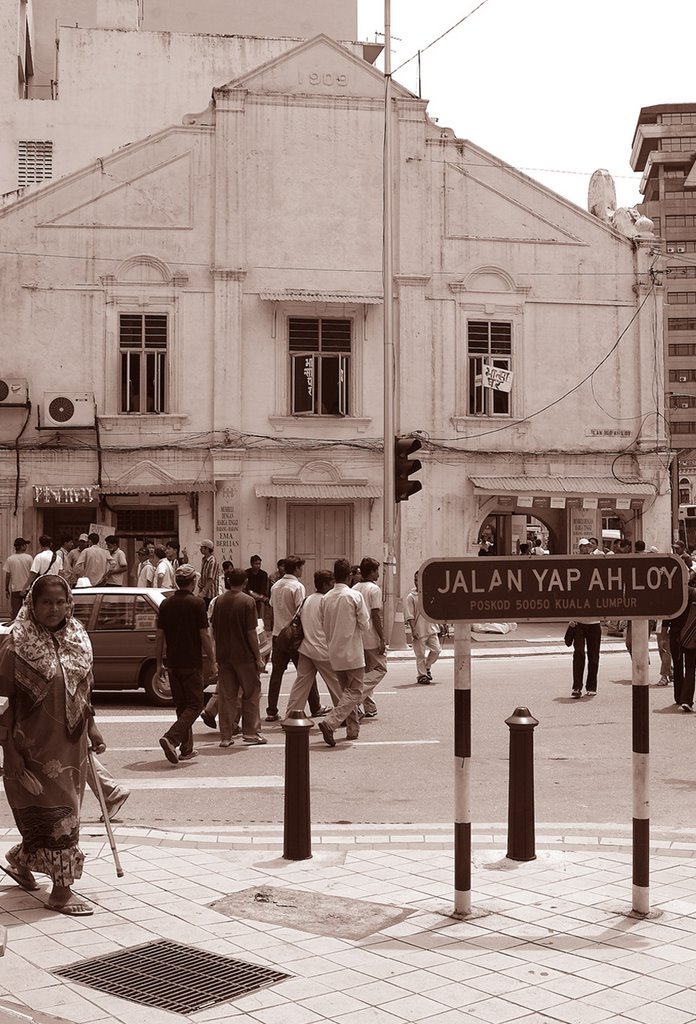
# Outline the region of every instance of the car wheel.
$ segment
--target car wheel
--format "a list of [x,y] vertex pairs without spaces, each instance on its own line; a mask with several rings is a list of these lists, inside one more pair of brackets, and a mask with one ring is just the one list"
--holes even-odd
[[151,704],[162,707],[169,707],[173,705],[171,690],[166,668],[161,676],[157,671],[157,667],[154,663],[147,666],[142,678],[142,684]]

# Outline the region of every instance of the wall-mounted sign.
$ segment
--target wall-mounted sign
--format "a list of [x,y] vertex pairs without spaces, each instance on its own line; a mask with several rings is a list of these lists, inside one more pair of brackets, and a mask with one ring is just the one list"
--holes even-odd
[[100,490],[96,485],[71,487],[65,486],[34,485],[34,503],[41,506],[50,505],[92,505],[97,504]]

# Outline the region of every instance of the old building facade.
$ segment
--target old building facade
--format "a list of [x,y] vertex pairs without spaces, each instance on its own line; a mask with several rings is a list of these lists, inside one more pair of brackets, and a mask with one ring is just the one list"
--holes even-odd
[[[0,212],[0,298],[9,345],[3,373],[27,388],[30,405],[1,405],[0,547],[6,552],[13,536],[111,523],[132,553],[138,540],[177,535],[193,558],[201,537],[213,534],[220,554],[242,565],[259,552],[267,565],[290,550],[307,558],[306,575],[341,555],[382,554],[382,158],[385,86],[381,74],[352,50],[319,34],[216,88],[209,108],[14,201]],[[422,437],[423,490],[401,506],[398,557],[403,592],[420,561],[429,556],[475,554],[481,532],[495,539],[498,554],[513,553],[530,516],[544,528],[555,554],[575,550],[579,536],[600,533],[605,518],[663,548],[669,543],[669,494],[661,400],[661,293],[652,273],[654,236],[628,238],[427,117],[427,103],[395,85],[395,304],[397,327],[397,431]]]

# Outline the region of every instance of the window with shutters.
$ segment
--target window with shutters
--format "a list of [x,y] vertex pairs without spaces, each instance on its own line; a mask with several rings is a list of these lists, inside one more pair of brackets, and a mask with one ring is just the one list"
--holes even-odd
[[321,318],[289,317],[288,324],[290,370],[291,414],[299,415],[350,416],[350,365],[352,345],[352,320],[344,318]]
[[167,412],[167,365],[168,319],[167,314],[143,314],[121,313],[119,317],[120,397],[120,412],[125,413],[155,414]]
[[53,142],[49,140],[40,141],[30,140],[19,140],[18,145],[18,187],[23,188],[53,178]]
[[[507,378],[512,369],[512,322],[502,321],[468,320],[467,325],[468,378],[468,414],[480,416],[511,416],[511,392],[503,388],[509,386],[509,380],[502,384],[496,378]],[[486,367],[506,371],[500,375],[487,373]]]

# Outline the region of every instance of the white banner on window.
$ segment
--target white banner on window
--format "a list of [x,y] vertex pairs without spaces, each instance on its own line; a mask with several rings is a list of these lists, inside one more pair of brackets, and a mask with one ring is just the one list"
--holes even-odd
[[510,393],[512,388],[513,375],[512,371],[489,365],[484,363],[482,367],[482,379],[483,385],[492,389],[503,392]]

